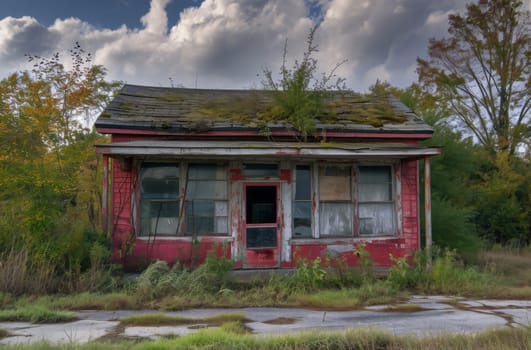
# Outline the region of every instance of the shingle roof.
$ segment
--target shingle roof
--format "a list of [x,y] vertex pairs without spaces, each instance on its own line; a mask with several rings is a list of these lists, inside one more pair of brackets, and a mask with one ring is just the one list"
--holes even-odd
[[[96,128],[117,129],[137,129],[188,132],[261,129],[278,130],[291,129],[290,125],[284,121],[271,117],[270,108],[272,101],[272,92],[263,90],[216,90],[172,88],[125,85],[119,93],[100,115],[95,124]],[[431,133],[433,130],[404,105],[393,97],[380,97],[360,95],[350,92],[333,92],[323,108],[323,115],[319,117],[316,126],[318,131],[366,132]]]

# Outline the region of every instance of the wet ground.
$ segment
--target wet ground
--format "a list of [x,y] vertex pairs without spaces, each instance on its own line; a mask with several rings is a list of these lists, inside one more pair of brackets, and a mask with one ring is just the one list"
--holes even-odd
[[[353,311],[320,311],[292,308],[248,308],[226,309],[194,309],[176,312],[167,312],[168,315],[175,315],[197,319],[207,318],[215,315],[233,313],[244,314],[248,321],[246,325],[254,334],[261,335],[279,334],[312,330],[339,330],[351,328],[379,328],[395,334],[412,334],[423,336],[445,333],[474,333],[494,328],[524,326],[531,326],[531,301],[505,300],[477,300],[436,296],[413,296],[406,304],[373,306]],[[132,311],[78,311],[78,321],[59,324],[34,324],[23,322],[8,322],[0,323],[0,328],[8,331],[10,336],[0,339],[0,344],[14,344],[38,342],[43,340],[53,343],[83,343],[103,337],[144,338],[154,339],[164,336],[179,336],[192,333],[205,326],[200,323],[177,326],[148,327],[144,326],[122,326],[118,320],[122,317],[143,313],[152,313],[154,310]]]

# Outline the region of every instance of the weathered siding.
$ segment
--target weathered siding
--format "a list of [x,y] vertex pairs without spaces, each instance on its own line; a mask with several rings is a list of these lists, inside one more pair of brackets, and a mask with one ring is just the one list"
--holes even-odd
[[112,234],[113,260],[125,262],[126,257],[130,252],[131,244],[134,238],[131,222],[131,191],[133,179],[132,171],[122,170],[121,165],[122,160],[117,159],[112,160],[112,178],[111,207],[112,217],[111,226]]
[[[217,255],[236,259],[235,269],[245,267],[245,235],[242,214],[242,197],[243,185],[247,180],[241,173],[239,162],[233,160],[229,164],[229,235],[223,236],[181,237],[136,238],[133,210],[137,210],[133,204],[137,173],[135,164],[115,158],[112,162],[112,197],[111,204],[112,220],[111,224],[113,260],[130,267],[142,265],[156,259],[161,259],[171,263],[178,261],[186,265],[201,264],[210,251]],[[391,265],[389,253],[397,257],[408,255],[419,246],[418,160],[405,160],[393,167],[396,184],[395,193],[397,216],[397,235],[390,237],[318,238],[292,239],[292,189],[290,162],[286,161],[281,162],[280,178],[271,181],[280,183],[279,223],[280,233],[280,251],[279,262],[281,268],[290,268],[296,266],[297,259],[303,257],[310,260],[320,257],[322,259],[330,258],[333,263],[339,259],[350,265],[356,265],[360,260],[354,253],[354,248],[363,242],[375,265],[385,267]],[[315,181],[312,195],[313,207],[315,211],[315,197],[318,187]],[[315,226],[319,224],[318,217],[314,211],[314,230],[319,231]]]
[[418,186],[418,160],[406,160],[402,162],[401,191],[402,231],[402,235],[405,241],[407,248],[414,249],[418,249],[420,245],[419,234],[419,217],[418,208],[419,204],[418,199],[418,195],[419,191]]

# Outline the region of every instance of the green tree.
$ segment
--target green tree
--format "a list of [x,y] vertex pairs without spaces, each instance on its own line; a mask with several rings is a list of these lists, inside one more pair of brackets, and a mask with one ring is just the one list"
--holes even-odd
[[482,144],[492,152],[504,151],[512,155],[523,148],[529,151],[531,132],[530,118],[531,100],[531,34],[530,16],[520,0],[480,0],[476,3],[469,4],[465,15],[457,14],[449,15],[449,37],[442,39],[431,39],[429,47],[429,60],[417,59],[419,79],[425,89],[435,95],[442,107],[448,110]]
[[335,72],[345,61],[340,62],[328,73],[323,73],[320,77],[316,77],[318,64],[317,59],[313,56],[318,50],[318,46],[314,44],[314,36],[318,27],[314,26],[310,31],[307,38],[307,47],[301,60],[296,60],[291,70],[287,65],[287,39],[284,47],[282,63],[279,74],[280,78],[276,80],[272,71],[267,68],[263,70],[264,78],[262,82],[264,88],[272,92],[273,102],[271,113],[273,118],[289,122],[298,133],[305,139],[315,130],[317,120],[322,114],[322,110],[331,90],[345,90],[345,79],[336,77]]
[[70,51],[71,61],[68,70],[57,53],[50,58],[28,56],[34,64],[33,70],[15,73],[0,81],[0,255],[12,249],[24,249],[30,254],[33,267],[41,264],[52,267],[56,270],[78,270],[86,263],[90,249],[86,245],[98,239],[99,209],[100,202],[99,161],[92,146],[104,139],[83,125],[82,118],[94,115],[108,100],[119,83],[106,81],[104,67],[92,65],[90,55],[85,53],[78,44]]

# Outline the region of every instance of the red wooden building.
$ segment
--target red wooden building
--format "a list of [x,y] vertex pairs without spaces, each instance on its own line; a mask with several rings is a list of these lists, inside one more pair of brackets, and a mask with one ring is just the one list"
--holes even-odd
[[[236,268],[293,268],[298,258],[341,258],[350,264],[356,264],[355,247],[362,241],[377,266],[390,266],[389,254],[399,257],[410,253],[420,247],[419,208],[424,207],[427,213],[427,241],[430,242],[429,157],[440,153],[440,149],[421,146],[418,142],[431,137],[433,130],[393,97],[364,96],[343,92],[332,93],[317,120],[315,132],[304,140],[288,123],[271,116],[271,92],[248,90],[209,90],[149,87],[126,85],[95,121],[98,132],[111,135],[111,143],[97,146],[97,152],[103,155],[104,167],[103,217],[105,230],[111,231],[113,260],[132,267],[160,258],[169,262],[199,263],[212,251],[234,259]],[[419,159],[425,162],[426,204],[419,203]]]

